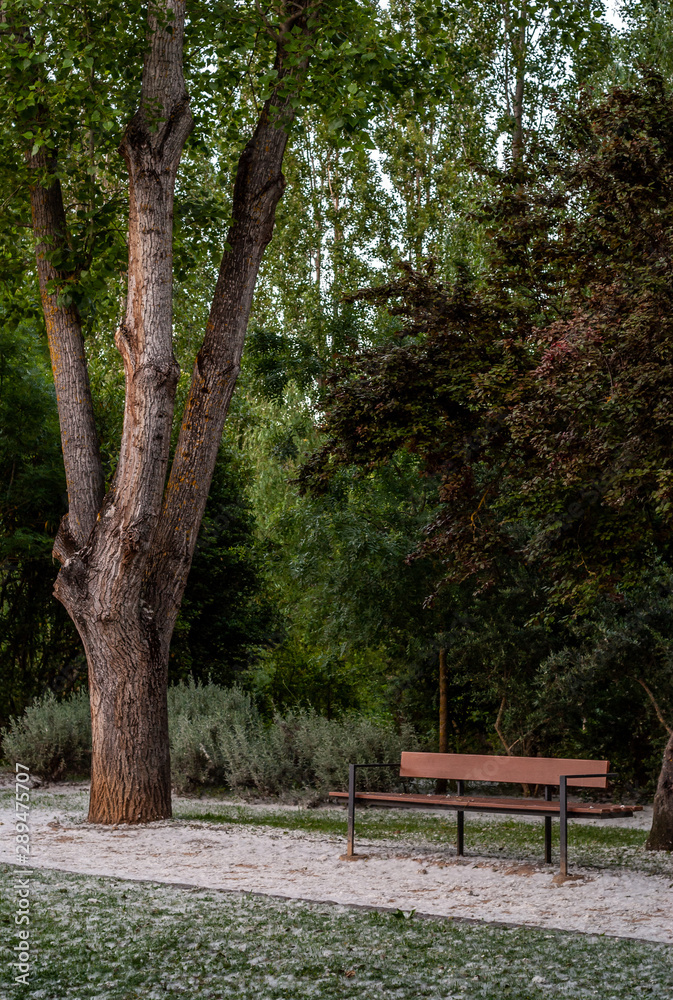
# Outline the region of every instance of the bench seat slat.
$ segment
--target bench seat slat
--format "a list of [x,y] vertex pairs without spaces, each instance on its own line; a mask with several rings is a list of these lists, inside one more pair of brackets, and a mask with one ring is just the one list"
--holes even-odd
[[[357,792],[355,798],[357,802],[389,806],[439,808],[455,810],[499,812],[511,812],[544,815],[559,815],[560,803],[520,798],[479,797],[475,796],[454,796],[365,792]],[[634,811],[642,811],[642,806],[626,806],[610,803],[569,803],[568,815],[585,817],[596,816],[607,818],[621,816],[632,816]],[[329,799],[347,801],[348,792],[333,791],[329,793]]]
[[567,784],[577,787],[607,788],[608,761],[530,757],[524,757],[414,752],[402,752],[401,758],[400,776],[406,777],[511,783],[522,783],[559,786],[560,775],[600,773],[600,777],[569,779]]

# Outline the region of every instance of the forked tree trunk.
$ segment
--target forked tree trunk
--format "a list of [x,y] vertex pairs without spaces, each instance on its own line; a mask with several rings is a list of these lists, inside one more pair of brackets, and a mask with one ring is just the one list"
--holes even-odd
[[671,736],[665,749],[654,802],[653,822],[646,846],[649,850],[660,850],[673,851],[673,736]]
[[182,71],[184,1],[163,0],[162,27],[153,11],[148,14],[149,46],[144,65],[140,108],[128,126],[121,148],[129,173],[129,267],[126,317],[115,338],[125,364],[126,398],[120,456],[114,479],[105,499],[81,329],[76,309],[60,306],[48,283],[64,279],[50,263],[52,249],[68,252],[61,188],[43,157],[30,160],[36,178],[31,191],[39,276],[56,386],[70,509],[60,528],[54,550],[62,565],[54,590],[77,625],[88,660],[93,734],[92,777],[89,820],[107,823],[156,819],[170,815],[170,770],[167,723],[167,673],[168,643],[146,599],[147,568],[162,504],[168,464],[175,391],[179,371],[172,352],[172,243],[174,186],[182,149],[193,124]]
[[128,126],[120,150],[126,162],[129,178],[129,260],[126,316],[114,338],[123,359],[125,376],[125,407],[120,454],[115,476],[87,544],[64,563],[54,591],[76,622],[87,654],[92,718],[92,770],[89,821],[105,823],[148,821],[171,816],[170,771],[167,720],[167,689],[168,639],[147,598],[147,572],[161,508],[168,466],[175,393],[179,372],[172,350],[173,214],[174,187],[182,150],[193,124],[182,71],[184,2],[168,0],[164,12],[173,18],[167,27],[160,27],[154,13],[149,15],[150,48],[145,58],[140,108]]
[[[170,771],[167,712],[167,665],[172,632],[184,590],[210,486],[226,414],[237,378],[257,272],[274,227],[275,209],[285,187],[281,167],[293,111],[290,93],[309,60],[297,58],[297,28],[308,39],[307,17],[313,3],[291,3],[286,21],[275,29],[265,22],[276,43],[277,88],[263,107],[255,132],[239,160],[232,209],[233,220],[204,340],[195,367],[170,478],[166,486],[178,367],[172,352],[172,245],[174,188],[181,152],[193,124],[182,69],[185,0],[163,0],[148,13],[150,43],[144,66],[140,107],[127,129],[121,148],[129,174],[129,260],[126,316],[114,339],[124,361],[126,396],[120,456],[114,478],[105,499],[81,329],[75,309],[63,309],[48,288],[64,279],[50,264],[50,248],[67,246],[62,196],[58,182],[45,177],[46,163],[33,163],[37,177],[32,191],[39,274],[56,382],[70,510],[61,527],[54,551],[62,563],[54,591],[77,625],[88,659],[93,741],[89,821],[102,823],[143,822],[171,816]],[[291,58],[286,58],[285,43],[291,34]],[[292,84],[283,97],[283,79]]]

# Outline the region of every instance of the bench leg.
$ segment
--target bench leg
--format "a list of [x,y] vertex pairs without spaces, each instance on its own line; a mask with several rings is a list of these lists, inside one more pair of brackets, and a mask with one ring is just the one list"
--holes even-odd
[[463,856],[464,852],[464,812],[460,810],[457,814],[457,856]]
[[[552,860],[552,821],[550,815],[545,818],[545,863],[550,864]],[[551,786],[545,786],[545,801],[552,801],[552,790]]]
[[[463,856],[464,852],[464,811],[457,811],[457,856]],[[464,782],[461,780],[457,780],[457,794],[461,797],[464,793]]]
[[349,781],[347,833],[347,857],[352,857],[354,854],[354,836],[355,814],[355,779],[356,765],[349,763]]
[[545,863],[550,864],[552,860],[552,822],[551,817],[545,817]]
[[561,775],[560,780],[560,872],[561,876],[567,876],[567,796],[567,778]]

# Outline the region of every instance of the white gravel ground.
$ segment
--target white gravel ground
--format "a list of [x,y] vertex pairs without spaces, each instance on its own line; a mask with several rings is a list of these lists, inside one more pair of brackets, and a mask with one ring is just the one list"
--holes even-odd
[[[553,881],[556,870],[547,866],[473,857],[457,859],[450,848],[439,850],[389,843],[359,841],[358,848],[367,858],[350,862],[339,859],[345,847],[342,838],[257,827],[221,825],[172,820],[146,826],[110,828],[86,825],[83,814],[57,808],[40,808],[41,792],[34,790],[31,826],[31,857],[33,866],[79,873],[155,881],[341,903],[379,906],[421,913],[595,933],[673,943],[673,886],[671,877],[621,870],[578,870],[579,877],[559,885]],[[14,862],[13,813],[6,805],[0,809],[0,861]],[[619,824],[643,827],[649,818],[642,813]]]

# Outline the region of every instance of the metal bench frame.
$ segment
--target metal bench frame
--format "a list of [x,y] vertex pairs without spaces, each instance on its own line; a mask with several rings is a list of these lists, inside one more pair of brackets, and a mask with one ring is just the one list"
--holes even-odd
[[[560,876],[568,876],[568,780],[587,778],[617,778],[617,772],[604,772],[559,775],[559,786],[549,784],[545,785],[545,801],[552,802],[553,787],[559,787],[559,808],[551,810],[548,814],[538,808],[534,814],[544,816],[545,824],[545,862],[552,863],[552,818],[558,814],[560,823]],[[462,804],[448,798],[446,804],[434,802],[425,804],[410,802],[405,805],[404,799],[400,796],[399,801],[391,801],[388,807],[417,808],[443,808],[457,812],[457,855],[464,856],[464,811],[491,812],[510,812],[501,808],[490,808],[484,805],[459,808]],[[347,813],[347,844],[346,857],[351,858],[356,857],[354,847],[356,794],[356,773],[358,769],[369,768],[400,768],[400,763],[374,763],[362,764],[350,763],[349,768],[349,779]],[[526,808],[525,799],[521,799],[521,808],[512,808],[511,812],[531,815],[534,811]],[[448,779],[456,780],[458,797],[464,795],[464,781],[459,779]],[[625,815],[632,815],[631,808],[623,810]],[[575,818],[590,818],[580,814]],[[375,801],[372,805],[386,805]]]

